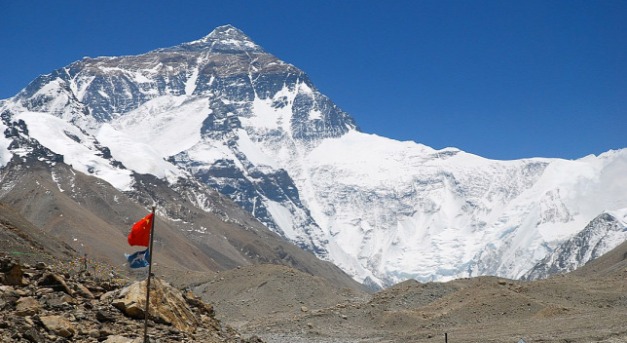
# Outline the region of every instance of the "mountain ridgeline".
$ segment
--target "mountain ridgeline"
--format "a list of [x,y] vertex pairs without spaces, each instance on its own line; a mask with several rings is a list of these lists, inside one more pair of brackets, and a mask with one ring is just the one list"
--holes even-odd
[[[359,131],[354,120],[318,90],[304,72],[266,52],[236,27],[228,25],[219,27],[202,39],[134,56],[86,58],[37,78],[16,96],[0,103],[4,138],[0,138],[0,164],[4,169],[29,158],[70,165],[72,169],[101,179],[146,205],[158,196],[146,196],[157,183],[172,193],[159,198],[172,219],[182,219],[178,196],[185,199],[188,212],[222,213],[221,220],[233,220],[226,210],[216,211],[215,199],[225,196],[276,234],[327,261],[333,262],[357,281],[379,287],[410,279],[425,281],[484,275],[518,278],[538,273],[537,262],[546,265],[548,256],[567,249],[560,246],[568,243],[569,268],[576,268],[627,240],[627,149],[574,160],[538,158],[510,161],[489,160],[452,148],[438,150],[413,142],[401,142]],[[575,245],[571,239],[592,225],[599,230],[594,255],[573,250],[590,248],[584,244]],[[610,210],[612,225],[595,219]],[[208,196],[215,189],[222,195]]]

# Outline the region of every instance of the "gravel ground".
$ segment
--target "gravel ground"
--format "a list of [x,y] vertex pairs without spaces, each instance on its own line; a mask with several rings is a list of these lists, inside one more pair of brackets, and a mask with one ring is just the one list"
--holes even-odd
[[373,338],[369,339],[357,338],[359,339],[342,338],[332,337],[334,338],[324,337],[312,337],[308,336],[306,337],[300,336],[293,334],[272,333],[268,334],[261,334],[257,336],[261,337],[266,343],[380,343],[393,342],[382,338]]

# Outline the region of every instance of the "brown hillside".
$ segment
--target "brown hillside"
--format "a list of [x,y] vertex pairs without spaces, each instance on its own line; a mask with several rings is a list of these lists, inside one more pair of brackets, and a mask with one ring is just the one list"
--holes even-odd
[[81,256],[87,254],[88,258],[123,270],[126,262],[124,255],[142,248],[128,246],[126,236],[133,223],[146,215],[153,204],[157,205],[154,258],[156,273],[181,286],[201,282],[214,272],[249,265],[267,263],[290,266],[309,274],[322,277],[341,288],[361,289],[360,285],[334,265],[321,260],[279,237],[227,199],[208,189],[203,189],[203,197],[209,199],[210,212],[199,209],[177,190],[171,188],[161,180],[146,176],[138,176],[137,191],[122,193],[100,179],[80,173],[61,163],[51,166],[43,162],[31,161],[24,163],[15,160],[2,170],[0,177],[3,185],[0,200],[46,234],[54,237],[68,245]]

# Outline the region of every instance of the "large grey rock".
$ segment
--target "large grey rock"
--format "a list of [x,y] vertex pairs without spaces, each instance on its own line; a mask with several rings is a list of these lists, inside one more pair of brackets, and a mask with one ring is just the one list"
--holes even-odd
[[40,317],[41,322],[48,331],[58,336],[66,338],[72,337],[76,334],[76,330],[73,324],[69,321],[63,317],[59,315],[53,315],[49,316],[44,316]]
[[31,316],[37,314],[41,309],[41,305],[35,298],[31,297],[24,297],[17,300],[16,306],[16,315],[21,316]]
[[[165,323],[173,326],[180,331],[190,332],[194,332],[198,325],[198,321],[186,302],[180,291],[174,288],[162,280],[155,278],[151,283],[149,317],[154,318],[155,321]],[[145,314],[146,294],[146,281],[143,281],[134,283],[120,291],[119,297],[112,302],[112,305],[117,308],[129,317],[137,319],[144,318]]]
[[112,335],[107,338],[107,339],[102,342],[105,343],[140,343],[142,340],[142,338],[136,338],[134,339],[123,336],[117,335]]

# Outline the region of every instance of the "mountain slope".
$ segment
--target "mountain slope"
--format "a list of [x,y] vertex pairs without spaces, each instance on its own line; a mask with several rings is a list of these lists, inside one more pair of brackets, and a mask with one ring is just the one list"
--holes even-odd
[[0,203],[0,253],[18,258],[22,261],[29,263],[38,262],[44,262],[48,263],[57,260],[66,260],[78,257],[78,252],[71,247],[70,245],[59,240],[54,236],[46,233],[36,227],[13,209],[5,204]]
[[[154,249],[155,271],[181,285],[192,283],[198,278],[203,279],[217,271],[260,263],[272,263],[289,266],[326,279],[338,287],[361,288],[358,284],[332,264],[325,262],[289,243],[270,231],[231,202],[213,191],[182,182],[172,186],[150,175],[133,175],[134,183],[133,190],[121,192],[99,178],[77,172],[61,161],[52,162],[40,156],[27,155],[22,158],[15,158],[0,172],[0,200],[39,228],[30,230],[27,236],[33,238],[47,250],[54,249],[57,240],[62,241],[73,254],[69,257],[86,254],[89,259],[105,263],[115,269],[122,268],[126,262],[125,255],[140,248],[127,246],[126,236],[132,224],[147,213],[147,207],[154,204],[157,209]],[[205,202],[205,210],[198,207],[189,199],[198,199],[199,194]],[[40,241],[45,236],[55,237],[50,241]]]
[[266,52],[241,31],[228,25],[219,27],[202,39],[134,56],[87,58],[37,78],[19,94],[3,103],[0,113],[11,137],[0,141],[0,159],[4,161],[21,152],[15,143],[22,134],[33,138],[80,171],[102,178],[119,189],[129,191],[137,185],[132,173],[149,174],[172,185],[182,180],[199,181],[225,195],[279,235],[341,267],[360,282],[381,286],[412,278],[424,281],[493,274],[517,279],[602,212],[627,208],[627,149],[571,160],[537,158],[512,161],[489,160],[452,148],[437,150],[412,142],[400,142],[359,131],[353,119],[317,90],[305,73]]

